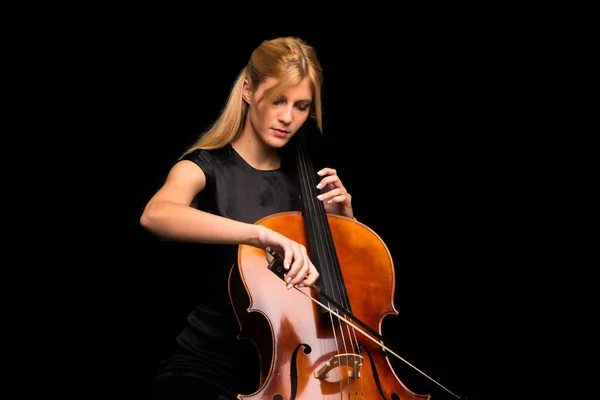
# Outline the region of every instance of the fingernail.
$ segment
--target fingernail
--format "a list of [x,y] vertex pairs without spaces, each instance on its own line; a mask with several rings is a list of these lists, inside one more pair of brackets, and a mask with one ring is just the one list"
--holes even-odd
[[289,277],[286,279],[286,283],[289,283],[292,279],[293,278]]
[[292,288],[294,286],[290,284],[288,284],[287,287],[288,290]]

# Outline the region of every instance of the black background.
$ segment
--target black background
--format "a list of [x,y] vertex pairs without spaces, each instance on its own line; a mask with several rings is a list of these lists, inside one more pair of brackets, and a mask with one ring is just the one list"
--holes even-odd
[[[511,111],[510,72],[513,61],[503,56],[502,32],[489,32],[484,21],[465,24],[426,25],[394,35],[355,27],[319,32],[313,30],[273,29],[269,31],[229,35],[170,24],[164,28],[127,36],[127,59],[136,61],[123,78],[131,101],[134,126],[128,134],[135,147],[129,160],[139,192],[132,220],[136,239],[136,265],[145,270],[144,288],[136,293],[135,304],[143,304],[143,319],[150,328],[144,338],[148,383],[190,309],[188,301],[180,291],[186,268],[172,263],[176,246],[155,240],[137,224],[144,204],[158,187],[174,160],[217,116],[239,71],[243,68],[252,50],[263,40],[283,35],[299,35],[316,47],[324,70],[324,136],[317,157],[336,169],[352,196],[356,217],[380,235],[394,259],[397,283],[394,304],[400,315],[385,319],[383,333],[396,353],[455,394],[472,399],[488,398],[497,391],[492,370],[501,354],[501,299],[495,295],[499,277],[511,259],[515,244],[507,233],[518,192],[507,187],[515,155],[509,151],[517,144],[508,117]],[[393,362],[401,380],[413,391],[432,394],[434,400],[456,398],[399,360]]]

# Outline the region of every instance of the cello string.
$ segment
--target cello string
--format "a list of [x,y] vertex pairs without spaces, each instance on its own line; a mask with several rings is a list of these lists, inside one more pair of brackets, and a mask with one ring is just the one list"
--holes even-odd
[[[319,223],[321,219],[318,214],[320,204],[316,200],[312,193],[316,191],[316,179],[312,173],[308,172],[313,170],[310,168],[304,145],[304,142],[300,142],[298,149],[299,159],[298,167],[305,179],[300,181],[304,184],[304,193],[311,193],[305,201],[305,211],[313,217],[314,224],[308,224],[310,231],[313,235],[314,240],[312,242],[313,246],[319,246],[314,248],[317,258],[321,255],[327,254],[325,243],[322,237],[319,233],[319,227],[322,232],[323,226]],[[342,328],[341,323],[333,318],[330,312],[329,314],[331,327],[334,338],[334,346],[337,354],[341,354],[340,345],[340,341],[338,337],[338,330],[339,328],[343,339],[345,339]],[[329,268],[330,262],[320,259],[319,264],[329,272]],[[339,392],[343,394],[343,379],[338,379],[339,383]],[[341,341],[345,349],[346,347],[345,340]],[[323,277],[328,276],[331,274],[327,274]],[[341,371],[338,368],[337,372]]]
[[[336,327],[336,323],[333,318],[333,314],[329,313],[334,339],[336,350],[338,355],[340,354],[339,343],[337,336]],[[343,391],[343,387],[342,382],[343,382],[340,378],[339,383],[339,388],[341,394]]]
[[[356,332],[352,329],[350,325],[345,325],[346,328],[348,332],[348,335],[352,344],[352,350],[356,352],[358,355],[362,357],[362,355],[357,337],[356,336]],[[358,378],[358,371],[354,369],[353,370],[353,371],[355,378]],[[364,383],[361,378],[360,382],[362,384],[363,394],[364,392]],[[349,388],[350,386],[351,382],[349,380]]]
[[[336,300],[338,304],[341,303],[345,310],[350,310],[350,306],[348,296],[344,286],[343,279],[339,265],[335,256],[336,252],[331,233],[325,234],[329,229],[328,219],[323,204],[315,199],[311,195],[310,199],[315,210],[322,211],[316,219],[318,225],[321,233],[318,243],[322,245],[324,253],[328,259],[326,265],[332,277],[330,280],[333,285],[332,289],[335,293],[331,296]],[[362,356],[362,352],[360,348],[356,332],[348,325],[339,324],[340,331],[343,342],[344,352],[346,359],[346,364],[348,367],[350,354],[357,354]],[[298,146],[299,154],[302,156],[300,161],[303,172],[314,170],[307,155],[306,138],[302,135]],[[314,173],[306,173],[303,175],[313,179],[310,184],[312,191],[316,190],[316,178]],[[350,377],[347,376],[349,391],[352,386]],[[335,324],[331,315],[332,322],[332,326],[335,330]],[[328,303],[330,308],[332,308],[331,303]],[[346,328],[347,334],[343,333]],[[364,383],[361,379],[363,386],[364,392]]]
[[[350,309],[349,300],[344,285],[336,255],[335,247],[333,243],[332,236],[330,231],[326,212],[322,203],[317,201],[315,197],[310,195],[310,200],[314,211],[322,211],[317,215],[316,222],[321,234],[318,241],[328,260],[325,264],[328,269],[333,292],[338,304],[343,302],[345,309]],[[343,342],[344,353],[346,358],[346,366],[350,365],[349,358],[354,354],[363,355],[358,342],[357,335],[350,326],[339,323],[340,335]],[[309,156],[307,156],[306,139],[302,137],[303,142],[298,145],[298,154],[301,155],[299,167],[309,179],[313,178],[310,184],[310,189],[316,191],[316,174],[312,173],[309,174],[305,171],[314,171]],[[347,384],[350,391],[353,382],[347,374]],[[336,322],[330,314],[332,321],[332,326],[335,332],[336,326]],[[329,303],[329,308],[333,308],[331,303]],[[361,380],[362,385],[364,390],[364,382]],[[345,329],[348,333],[343,333]]]
[[[317,201],[316,197],[311,195],[306,200],[305,209],[313,218],[315,225],[310,228],[315,239],[313,245],[318,246],[319,254],[326,257],[327,261],[323,259],[319,260],[320,265],[326,269],[330,278],[328,282],[333,290],[332,297],[337,298],[338,302],[347,303],[346,298],[341,292],[337,279],[331,279],[331,277],[336,275],[336,269],[331,267],[334,265],[333,253],[334,255],[331,236],[326,234],[328,226],[326,213],[322,203]],[[304,193],[313,193],[316,195],[316,178],[312,164],[308,155],[305,138],[302,131],[297,144],[298,167],[304,179],[300,181],[304,186]],[[335,347],[338,355],[340,355],[340,341],[337,333],[339,328],[339,334],[346,359],[346,366],[349,362],[348,347],[353,350],[355,346],[352,342],[352,335],[350,335],[348,341],[344,332],[344,325],[334,319],[330,314],[331,325],[334,335]],[[347,387],[351,388],[351,379],[347,374]],[[340,394],[342,391],[342,381],[340,378]]]

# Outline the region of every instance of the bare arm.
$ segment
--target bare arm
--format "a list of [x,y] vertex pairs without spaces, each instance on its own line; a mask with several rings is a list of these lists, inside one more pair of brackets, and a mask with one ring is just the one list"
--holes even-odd
[[206,177],[203,171],[195,164],[190,161],[185,160],[177,163],[171,170],[164,184],[148,202],[140,219],[140,224],[150,232],[161,237],[178,241],[204,243],[237,244],[246,244],[259,247],[259,232],[256,225],[240,222],[198,210],[190,206],[196,195],[204,190],[206,183]]
[[286,267],[290,269],[287,275],[290,285],[303,284],[309,286],[315,282],[319,275],[315,267],[309,259],[305,246],[293,241],[277,232],[260,225],[246,223],[211,214],[194,208],[191,205],[195,197],[204,190],[206,183],[206,178],[203,171],[191,161],[183,160],[174,165],[168,175],[164,184],[147,203],[140,218],[140,224],[150,232],[158,236],[178,241],[204,243],[229,244],[245,244],[264,249],[270,246],[282,254]]
[[171,170],[164,184],[150,200],[147,204],[140,219],[141,226],[158,236],[178,241],[205,243],[236,244],[244,244],[259,246],[258,231],[255,225],[232,220],[195,209],[191,205],[194,197],[205,188],[206,178],[203,171],[196,165],[189,161],[185,160],[177,163]]

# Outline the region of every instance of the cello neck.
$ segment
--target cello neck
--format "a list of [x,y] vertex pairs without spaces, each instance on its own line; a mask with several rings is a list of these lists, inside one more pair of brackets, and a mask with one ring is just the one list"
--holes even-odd
[[320,275],[316,283],[321,289],[326,294],[351,312],[348,295],[342,274],[327,216],[324,205],[315,197],[322,192],[315,187],[318,183],[318,177],[311,158],[309,154],[305,129],[301,129],[295,136],[296,163],[301,193],[303,218],[305,222],[309,255]]

